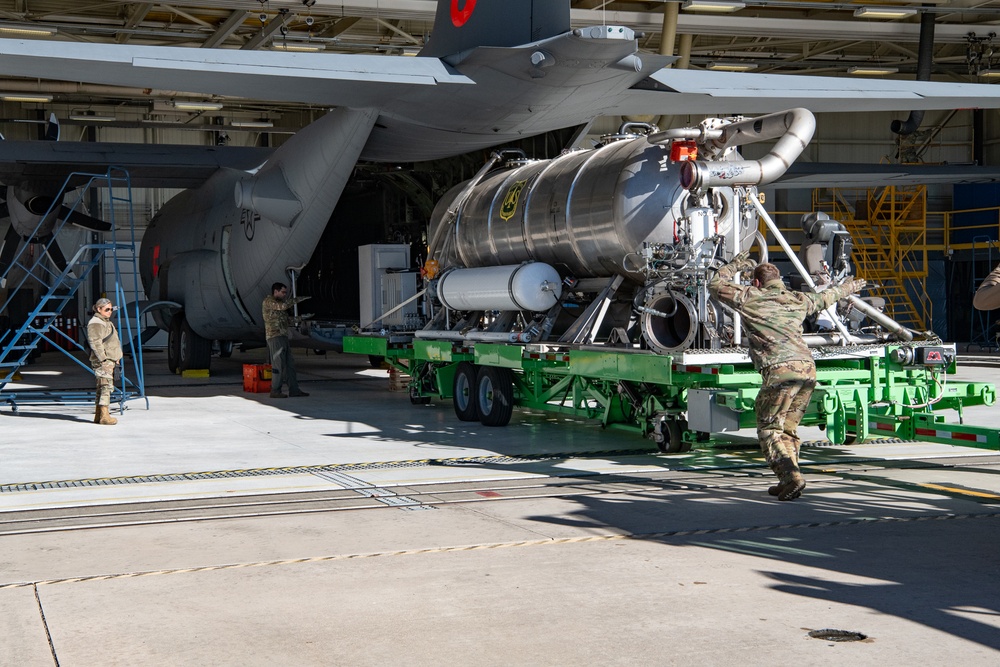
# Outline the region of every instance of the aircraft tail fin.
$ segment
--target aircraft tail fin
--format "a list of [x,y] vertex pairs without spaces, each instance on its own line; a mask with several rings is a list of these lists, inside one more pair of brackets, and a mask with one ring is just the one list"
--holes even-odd
[[460,53],[480,46],[509,47],[518,46],[562,34],[570,30],[570,0],[439,0],[433,31],[427,43],[418,55],[442,58]]

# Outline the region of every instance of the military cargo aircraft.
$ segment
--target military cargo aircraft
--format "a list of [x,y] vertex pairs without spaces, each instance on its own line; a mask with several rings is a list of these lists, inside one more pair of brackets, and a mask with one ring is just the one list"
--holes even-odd
[[[158,315],[157,324],[170,332],[178,356],[171,364],[179,369],[206,367],[213,340],[263,342],[260,303],[274,282],[287,282],[287,270],[307,263],[358,161],[409,162],[446,157],[584,123],[602,115],[762,113],[800,106],[815,111],[903,111],[919,109],[1000,108],[1000,88],[985,85],[918,81],[879,81],[670,69],[672,57],[640,53],[635,32],[626,26],[603,25],[571,29],[569,0],[440,0],[431,37],[417,57],[271,52],[0,39],[0,74],[298,102],[329,107],[329,112],[293,136],[258,165],[219,160],[202,183],[173,198],[155,215],[143,237],[139,268],[149,299],[179,303],[179,313]],[[75,155],[78,163],[98,163],[101,144],[92,144],[92,155]],[[8,197],[17,199],[19,191],[7,175]],[[7,147],[0,141],[0,162],[11,162]]]

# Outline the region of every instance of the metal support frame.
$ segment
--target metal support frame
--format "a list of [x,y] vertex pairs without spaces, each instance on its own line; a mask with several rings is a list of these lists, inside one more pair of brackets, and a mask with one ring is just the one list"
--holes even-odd
[[[686,429],[687,390],[700,389],[715,392],[717,404],[737,414],[741,429],[755,426],[753,407],[763,381],[748,360],[712,363],[710,354],[700,364],[682,363],[689,360],[635,350],[599,349],[595,346],[530,346],[488,343],[463,344],[450,341],[414,340],[412,345],[390,342],[378,336],[345,337],[344,352],[382,356],[390,365],[423,379],[411,387],[411,396],[451,399],[455,369],[461,361],[514,370],[514,403],[522,407],[599,420],[604,427],[621,427],[655,439],[663,420],[672,421],[686,443],[704,442],[704,435]],[[889,436],[1000,450],[1000,429],[947,423],[938,411],[948,409],[958,410],[960,421],[965,407],[995,404],[997,391],[992,384],[947,381],[947,375],[954,372],[954,361],[947,366],[904,365],[893,352],[913,348],[915,344],[892,344],[871,347],[866,354],[832,355],[817,357],[817,386],[802,424],[823,426],[833,444],[861,442],[873,436]]]
[[[32,262],[23,245],[0,279],[17,276],[0,311],[5,310],[18,291],[34,284],[42,285],[44,293],[22,324],[0,335],[0,402],[6,402],[16,413],[20,404],[76,404],[93,402],[93,392],[37,390],[25,391],[5,390],[42,342],[69,358],[93,378],[94,372],[87,361],[89,353],[81,341],[74,338],[58,327],[64,311],[74,300],[80,288],[109,260],[114,277],[112,300],[122,305],[127,302],[122,276],[129,274],[133,285],[139,285],[138,268],[135,252],[136,244],[130,177],[125,169],[112,167],[104,174],[73,173],[67,177],[49,209],[41,218],[31,237],[36,238],[46,221],[57,218],[44,249]],[[77,194],[69,212],[75,212],[82,208],[83,197],[94,188],[107,187],[111,242],[86,244],[80,247],[63,269],[53,268],[46,260],[49,246],[57,243],[58,234],[65,226],[70,215],[60,211],[67,193],[75,190]],[[123,413],[127,401],[142,398],[149,405],[145,392],[141,345],[132,345],[130,364],[123,363],[122,383],[112,391],[112,400]],[[117,328],[123,341],[137,341],[140,321],[139,302],[137,298],[132,304],[117,310]],[[128,214],[127,226],[117,224],[115,203],[125,204]],[[116,194],[115,188],[124,191],[124,195]]]

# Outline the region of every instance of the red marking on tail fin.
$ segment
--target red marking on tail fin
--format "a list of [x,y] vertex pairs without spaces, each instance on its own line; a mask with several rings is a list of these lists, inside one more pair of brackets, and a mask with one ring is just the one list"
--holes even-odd
[[458,8],[461,0],[451,0],[451,18],[452,22],[455,27],[462,27],[469,19],[474,11],[477,0],[465,0],[462,9]]

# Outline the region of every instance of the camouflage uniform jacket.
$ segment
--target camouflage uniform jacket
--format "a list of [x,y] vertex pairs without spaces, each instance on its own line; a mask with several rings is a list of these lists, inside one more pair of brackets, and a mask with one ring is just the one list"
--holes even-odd
[[973,297],[973,306],[979,310],[990,310],[1000,307],[1000,264],[983,280]]
[[269,339],[281,336],[287,336],[290,322],[289,311],[295,304],[304,301],[306,297],[296,297],[280,300],[271,295],[264,298],[262,306],[262,312],[265,328],[265,338]]
[[107,361],[117,363],[122,359],[123,353],[120,339],[114,325],[110,319],[99,314],[95,314],[87,324],[87,339],[91,351],[90,360],[93,364],[100,364]]
[[812,361],[812,356],[802,336],[802,323],[806,317],[822,310],[857,290],[854,280],[818,293],[805,293],[786,289],[780,279],[770,281],[760,288],[743,286],[730,282],[737,272],[751,270],[755,264],[739,255],[734,261],[720,269],[709,284],[709,290],[715,298],[740,312],[749,341],[750,355],[756,369],[760,370],[779,363],[798,360]]

